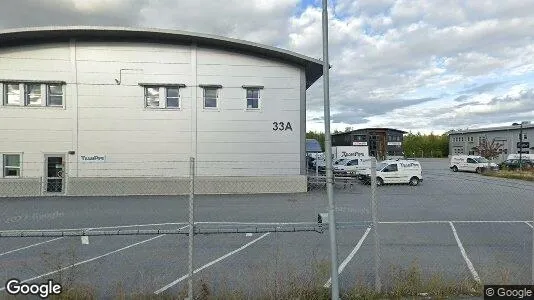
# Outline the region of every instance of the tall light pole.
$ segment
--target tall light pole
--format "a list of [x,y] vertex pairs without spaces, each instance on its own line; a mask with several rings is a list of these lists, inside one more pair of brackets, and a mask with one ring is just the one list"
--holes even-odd
[[331,255],[331,295],[332,300],[339,300],[338,267],[336,233],[335,212],[335,207],[333,191],[332,153],[330,123],[330,112],[329,89],[329,70],[328,39],[328,19],[327,0],[322,0],[322,11],[323,65],[324,95],[324,111],[325,133],[325,154],[327,191],[327,195],[329,204],[328,214],[329,220],[329,228]]
[[[523,121],[520,123],[514,123],[511,125],[516,126],[520,126],[520,134],[519,155],[520,153],[519,166],[520,170],[522,170],[522,151],[523,147],[522,143],[523,137],[523,132],[522,132],[524,123],[525,124],[529,124],[531,123],[527,121]],[[532,248],[531,255],[532,255],[531,262],[532,260],[531,267],[532,276],[531,279],[533,285],[534,283],[534,232],[533,230],[532,244]]]
[[520,126],[520,134],[519,141],[520,139],[519,146],[519,169],[522,170],[522,155],[523,143],[522,145],[523,137],[523,131],[522,133],[523,128],[523,124],[524,124],[528,123],[524,121],[520,123],[514,123],[511,125],[516,126]]

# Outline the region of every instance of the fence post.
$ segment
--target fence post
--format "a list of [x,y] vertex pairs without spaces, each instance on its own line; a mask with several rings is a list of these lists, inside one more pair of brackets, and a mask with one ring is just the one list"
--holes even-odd
[[315,159],[316,169],[316,175],[315,173],[317,179],[318,176],[318,162],[319,164],[318,160],[318,156],[317,154]]
[[371,210],[373,227],[374,239],[374,248],[375,280],[375,292],[379,294],[381,290],[380,269],[380,263],[381,265],[380,256],[380,246],[378,230],[377,202],[376,201],[376,188],[377,184],[376,171],[376,159],[373,157],[371,160]]
[[193,259],[194,251],[193,253],[194,245],[194,191],[195,169],[195,160],[192,156],[190,159],[190,183],[189,206],[189,252],[189,260],[188,265],[189,263],[188,294],[188,299],[193,300],[193,271],[194,273],[193,266]]

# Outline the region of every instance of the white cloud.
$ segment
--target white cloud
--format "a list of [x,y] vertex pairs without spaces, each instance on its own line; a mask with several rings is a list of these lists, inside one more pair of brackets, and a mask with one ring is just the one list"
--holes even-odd
[[110,10],[114,10],[122,6],[127,5],[128,1],[124,0],[89,0],[91,1],[85,0],[70,0],[74,5],[75,9],[79,10],[80,12],[87,13],[96,13],[100,11]]

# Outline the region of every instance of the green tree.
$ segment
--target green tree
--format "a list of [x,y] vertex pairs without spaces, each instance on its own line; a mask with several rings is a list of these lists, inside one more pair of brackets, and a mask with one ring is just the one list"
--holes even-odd
[[449,144],[449,139],[447,134],[439,135],[435,135],[432,133],[428,135],[423,135],[420,133],[414,134],[410,132],[404,136],[404,142],[403,146],[405,154],[405,156],[410,157],[447,157],[449,153],[448,154]]

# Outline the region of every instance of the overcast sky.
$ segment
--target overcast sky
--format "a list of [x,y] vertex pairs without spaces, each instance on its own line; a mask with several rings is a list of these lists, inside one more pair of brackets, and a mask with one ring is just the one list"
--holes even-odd
[[[524,120],[534,120],[534,0],[480,0],[458,1],[430,0],[424,1],[392,0],[330,0],[330,62],[333,66],[330,79],[332,128],[337,129],[383,126],[414,131],[440,133],[452,129],[505,125]],[[148,27],[185,30],[219,35],[252,41],[283,48],[316,58],[322,58],[321,33],[321,2],[313,0],[37,0],[3,1],[0,11],[0,29],[34,26],[65,25],[94,25]],[[322,78],[308,90],[308,129],[319,130],[323,129]]]

